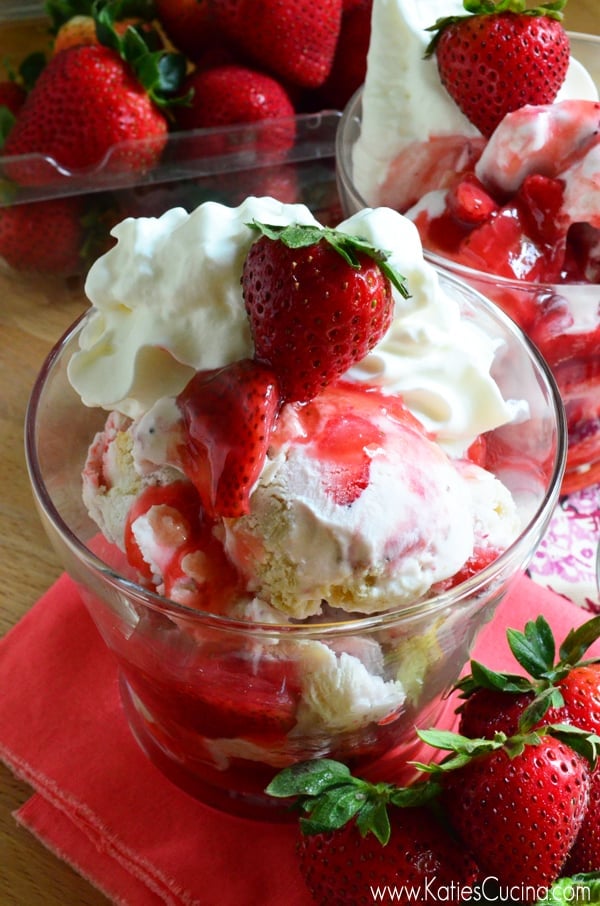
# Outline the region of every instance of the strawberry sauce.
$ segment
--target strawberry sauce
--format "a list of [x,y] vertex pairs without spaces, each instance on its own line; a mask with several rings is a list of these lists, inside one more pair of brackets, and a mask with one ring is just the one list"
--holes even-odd
[[[544,107],[525,107],[506,117],[491,137],[478,162],[442,186],[447,191],[427,196],[407,214],[417,227],[426,250],[481,273],[467,276],[471,284],[502,307],[532,339],[552,369],[567,411],[569,452],[563,489],[565,493],[595,482],[600,475],[600,310],[597,287],[600,282],[599,237],[600,224],[598,179],[600,104],[590,101],[566,101]],[[494,275],[512,282],[494,281]]]

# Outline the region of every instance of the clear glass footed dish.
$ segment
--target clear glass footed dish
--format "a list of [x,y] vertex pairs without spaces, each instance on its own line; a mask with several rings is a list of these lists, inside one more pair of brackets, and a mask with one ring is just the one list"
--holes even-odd
[[[458,302],[463,315],[496,341],[492,373],[505,399],[525,400],[529,412],[521,421],[495,429],[485,436],[486,461],[514,498],[522,526],[517,538],[498,559],[455,587],[384,614],[353,616],[337,622],[251,622],[200,611],[169,600],[139,585],[122,552],[100,537],[81,500],[82,469],[92,437],[102,428],[107,412],[85,407],[67,379],[67,366],[88,316],[81,318],[57,344],[44,364],[32,392],[26,423],[26,456],[34,498],[49,539],[79,589],[86,607],[118,664],[123,707],[136,740],[165,775],[196,798],[223,811],[270,820],[284,819],[288,811],[263,793],[267,783],[283,766],[313,757],[332,756],[368,777],[404,780],[413,772],[407,763],[417,755],[415,729],[444,719],[445,695],[468,658],[475,638],[532,556],[545,531],[559,495],[566,453],[565,423],[560,397],[546,364],[512,321],[473,289],[443,274],[444,289]],[[355,691],[363,681],[373,694],[366,707]]]

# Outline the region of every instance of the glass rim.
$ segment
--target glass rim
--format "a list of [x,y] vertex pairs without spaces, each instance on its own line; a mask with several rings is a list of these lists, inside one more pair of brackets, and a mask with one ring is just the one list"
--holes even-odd
[[77,338],[92,310],[85,311],[71,324],[49,352],[33,384],[25,416],[25,460],[35,501],[48,522],[79,563],[114,589],[147,608],[172,618],[195,622],[213,628],[240,634],[280,637],[310,638],[316,635],[340,636],[382,628],[419,616],[432,614],[449,606],[458,607],[479,593],[483,593],[513,560],[521,557],[520,552],[523,545],[539,523],[548,521],[558,499],[566,461],[567,445],[566,417],[558,388],[550,370],[537,350],[516,324],[486,297],[444,270],[439,270],[439,277],[481,304],[489,317],[500,322],[526,351],[538,378],[542,383],[556,419],[556,446],[552,468],[543,498],[517,537],[505,551],[489,565],[459,585],[433,596],[423,596],[407,605],[392,610],[327,622],[303,623],[277,623],[262,621],[249,621],[199,610],[171,600],[123,576],[90,550],[62,518],[44,481],[37,454],[37,419],[45,387],[68,345]]

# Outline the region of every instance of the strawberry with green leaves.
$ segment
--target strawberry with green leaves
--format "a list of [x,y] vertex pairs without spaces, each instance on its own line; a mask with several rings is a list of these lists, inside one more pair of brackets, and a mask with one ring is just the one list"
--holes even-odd
[[114,29],[110,13],[105,9],[97,19],[97,32],[101,44],[75,46],[53,56],[42,71],[15,121],[4,147],[4,155],[15,159],[6,165],[6,173],[16,182],[23,185],[38,185],[64,178],[64,174],[89,169],[104,164],[107,170],[133,172],[144,171],[152,167],[160,157],[167,139],[168,125],[165,109],[173,102],[185,73],[185,59],[180,55],[150,48],[140,30],[130,26],[121,37]]
[[269,365],[279,378],[284,401],[307,402],[364,357],[385,334],[391,323],[394,309],[393,286],[405,297],[409,294],[402,279],[387,262],[387,255],[360,238],[327,228],[295,224],[286,227],[272,226],[254,222],[253,226],[262,234],[250,248],[244,265],[242,279],[243,296],[251,327],[256,359]]
[[393,315],[392,284],[404,295],[408,294],[402,278],[389,264],[386,255],[361,239],[320,226],[271,226],[253,222],[258,238],[251,244],[243,267],[242,288],[255,348],[253,358],[240,360],[218,369],[198,372],[176,398],[182,418],[183,439],[178,450],[181,467],[198,492],[205,512],[211,518],[237,518],[250,512],[250,495],[263,469],[274,426],[284,403],[306,403],[365,356],[387,330]]
[[[460,717],[459,730],[468,736],[493,737],[496,732],[515,733],[520,725],[550,724],[558,721],[600,736],[600,658],[584,656],[600,636],[600,617],[594,617],[568,633],[557,652],[553,634],[545,619],[540,615],[536,620],[527,623],[523,632],[512,629],[507,630],[508,644],[517,662],[523,669],[525,675],[494,672],[476,661],[471,661],[471,672],[457,684],[464,700],[458,709]],[[569,873],[600,870],[600,768],[596,766],[591,777],[590,800],[580,832],[570,853],[566,869]]]
[[510,734],[515,731],[526,710],[525,718],[529,723],[561,721],[600,735],[600,657],[585,658],[587,651],[600,637],[600,617],[596,616],[569,632],[559,647],[557,658],[556,644],[552,631],[544,617],[540,615],[535,621],[529,621],[522,630],[507,629],[507,643],[517,662],[523,669],[523,674],[497,672],[474,660],[470,662],[471,672],[460,680],[457,686],[464,701],[457,710],[460,715],[460,731],[468,736],[491,736],[497,729]]
[[487,138],[506,114],[526,105],[548,104],[554,100],[565,78],[569,62],[569,39],[561,21],[566,0],[557,0],[527,10],[525,0],[464,0],[465,15],[440,18],[429,30],[434,33],[425,55],[435,54],[441,81],[462,112]]
[[267,787],[267,792],[276,798],[290,799],[304,815],[300,820],[302,835],[298,848],[301,872],[316,903],[322,906],[347,906],[351,903],[372,902],[372,887],[397,888],[401,897],[393,902],[408,904],[416,900],[423,903],[436,903],[441,893],[447,903],[460,903],[460,891],[476,882],[481,874],[475,860],[451,834],[430,806],[439,791],[435,782],[403,788],[384,783],[373,784],[352,775],[346,766],[337,761],[323,759],[301,763],[283,770]]
[[501,888],[519,891],[518,899],[525,903],[537,901],[538,897],[535,892],[554,883],[559,877],[584,821],[589,801],[592,770],[596,762],[600,737],[567,725],[545,725],[535,731],[526,727],[512,738],[498,732],[492,739],[472,739],[447,731],[431,730],[419,732],[420,738],[430,745],[450,753],[440,762],[419,766],[434,776],[442,786],[440,800],[451,824],[487,876],[497,878]]

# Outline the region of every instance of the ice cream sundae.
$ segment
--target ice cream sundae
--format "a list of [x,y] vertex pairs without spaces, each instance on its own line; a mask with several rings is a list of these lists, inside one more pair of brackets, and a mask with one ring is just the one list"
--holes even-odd
[[416,223],[426,252],[438,266],[446,266],[503,306],[540,348],[558,381],[569,421],[569,456],[564,491],[595,481],[600,469],[600,407],[597,351],[600,332],[598,235],[600,228],[600,107],[595,80],[573,55],[586,40],[576,35],[571,42],[560,21],[562,3],[526,9],[522,0],[499,4],[468,4],[408,0],[375,0],[366,80],[361,93],[351,104],[338,143],[341,191],[348,212],[367,205],[391,205]]
[[[78,408],[79,491],[65,493],[63,482],[45,478],[58,510],[85,542],[80,554],[96,577],[89,580],[74,566],[84,599],[120,664],[124,705],[135,735],[156,763],[181,785],[207,802],[244,814],[274,806],[263,790],[277,768],[328,752],[369,772],[384,757],[405,768],[415,723],[429,722],[465,660],[477,630],[490,615],[549,517],[561,470],[561,442],[551,385],[514,326],[468,288],[438,274],[424,261],[416,226],[390,208],[365,209],[332,229],[321,226],[306,207],[253,196],[234,209],[210,201],[191,212],[173,208],[158,218],[127,219],[114,228],[115,245],[91,267],[85,287],[92,308],[64,346],[70,392],[49,381],[59,400],[54,407],[40,400],[39,413],[61,412],[71,398]],[[33,474],[66,466],[43,443],[30,456]],[[84,427],[102,417],[95,435]]]

